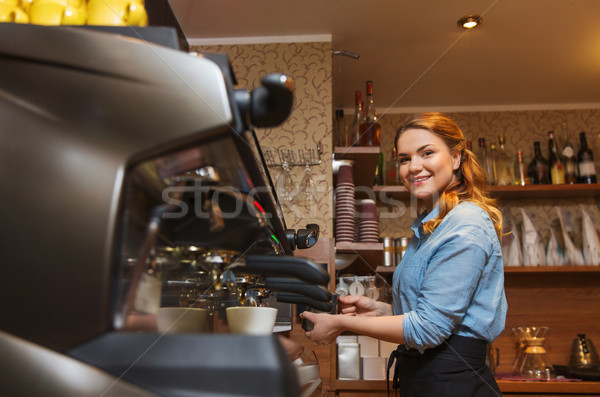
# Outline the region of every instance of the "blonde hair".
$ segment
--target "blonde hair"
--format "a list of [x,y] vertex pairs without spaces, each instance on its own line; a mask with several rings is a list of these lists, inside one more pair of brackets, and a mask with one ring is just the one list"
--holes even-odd
[[477,205],[485,211],[493,222],[498,238],[501,239],[502,233],[502,214],[497,208],[495,200],[489,197],[486,190],[487,182],[486,174],[474,153],[466,148],[466,142],[463,133],[456,123],[444,114],[436,112],[428,112],[413,115],[398,129],[394,141],[395,148],[397,147],[399,136],[408,129],[425,129],[440,137],[446,144],[452,154],[461,153],[461,160],[459,168],[456,172],[458,180],[446,188],[439,199],[439,207],[440,211],[438,217],[424,224],[424,230],[429,233],[435,230],[449,212],[462,201],[470,201]]

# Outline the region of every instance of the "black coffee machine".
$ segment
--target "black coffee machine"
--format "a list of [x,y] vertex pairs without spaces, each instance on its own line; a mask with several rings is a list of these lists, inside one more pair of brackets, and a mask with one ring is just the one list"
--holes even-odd
[[[314,246],[320,232],[316,224],[297,231],[286,227],[253,127],[275,127],[287,118],[293,103],[293,81],[282,74],[265,75],[260,86],[251,91],[238,88],[226,56],[211,54],[191,54],[144,40],[142,28],[127,33],[131,37],[82,28],[0,24],[0,182],[3,188],[0,210],[0,259],[3,265],[0,280],[0,395],[171,395],[292,396],[300,394],[296,373],[276,337],[235,335],[223,331],[223,310],[230,305],[258,305],[266,299],[305,304],[327,312],[331,306],[327,271],[313,262],[291,255],[295,249]],[[152,318],[162,306],[204,307],[212,319],[205,334],[161,334]]]

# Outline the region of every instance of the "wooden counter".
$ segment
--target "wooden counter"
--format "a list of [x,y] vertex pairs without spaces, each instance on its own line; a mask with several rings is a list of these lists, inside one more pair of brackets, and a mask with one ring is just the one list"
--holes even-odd
[[[532,394],[536,396],[561,396],[561,397],[582,395],[591,396],[600,396],[600,382],[579,381],[567,382],[553,381],[549,382],[543,381],[518,381],[498,380],[498,384],[503,394],[513,396],[531,396]],[[386,381],[366,381],[332,380],[332,387],[337,390],[339,396],[351,397],[352,396],[362,396],[366,397],[387,395]]]

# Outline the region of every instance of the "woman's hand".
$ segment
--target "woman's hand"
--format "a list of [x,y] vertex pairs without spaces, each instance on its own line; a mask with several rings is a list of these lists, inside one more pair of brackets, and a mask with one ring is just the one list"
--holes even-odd
[[340,328],[337,319],[341,316],[337,315],[333,315],[326,313],[315,313],[307,311],[303,311],[301,315],[302,318],[311,321],[314,325],[312,330],[308,332],[305,332],[306,337],[312,341],[319,344],[329,344],[335,341],[338,335],[344,330]]
[[343,297],[339,297],[340,308],[340,312],[347,315],[368,316],[379,316],[392,314],[390,305],[385,303],[376,301],[368,297],[356,295],[350,295]]

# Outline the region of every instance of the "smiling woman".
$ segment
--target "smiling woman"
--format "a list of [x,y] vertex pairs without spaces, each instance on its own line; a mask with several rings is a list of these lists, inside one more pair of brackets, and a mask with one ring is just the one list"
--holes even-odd
[[412,194],[418,198],[425,201],[427,210],[431,211],[438,204],[439,198],[449,185],[457,181],[456,172],[460,165],[461,156],[460,152],[451,153],[443,140],[429,130],[417,128],[412,128],[404,131],[397,141],[397,146],[404,150],[398,156],[400,164],[399,171],[404,185],[408,187]]
[[502,230],[502,217],[495,205],[495,201],[488,197],[485,189],[487,184],[485,173],[473,152],[466,148],[466,141],[462,131],[455,122],[442,113],[431,112],[413,115],[397,132],[394,142],[399,154],[401,178],[412,194],[419,199],[424,201],[429,212],[439,205],[441,215],[429,225],[424,225],[427,231],[433,230],[450,211],[460,202],[466,200],[475,202],[485,211],[495,224],[496,233],[499,238]]
[[482,189],[485,185],[485,175],[473,153],[467,149],[462,131],[451,119],[440,113],[423,113],[412,116],[397,133],[395,143],[399,153],[401,177],[411,193],[426,203],[426,209],[412,224],[413,235],[405,253],[393,276],[393,303],[389,304],[363,296],[353,295],[339,298],[341,315],[305,312],[301,315],[315,325],[305,336],[317,343],[332,343],[341,332],[348,331],[400,344],[390,357],[389,369],[394,366],[393,387],[400,390],[402,397],[432,396],[479,397],[501,396],[500,391],[485,361],[488,343],[493,342],[504,329],[507,307],[504,289],[503,263],[499,239],[502,227],[501,214]]

